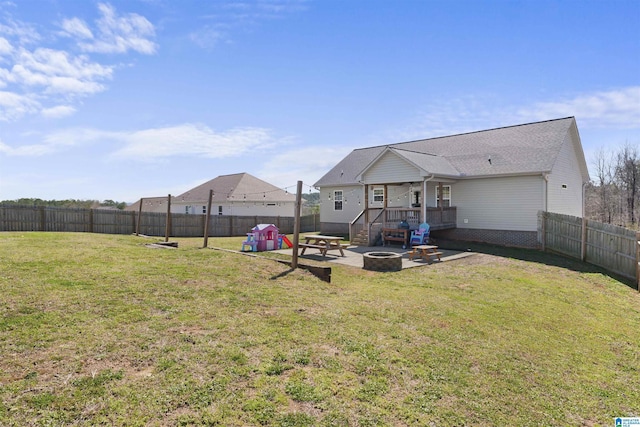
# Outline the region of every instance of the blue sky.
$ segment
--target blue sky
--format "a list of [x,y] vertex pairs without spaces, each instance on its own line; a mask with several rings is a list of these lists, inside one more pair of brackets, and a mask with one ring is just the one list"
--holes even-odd
[[301,179],[306,189],[354,148],[364,147],[571,116],[576,117],[588,163],[599,148],[614,150],[624,144],[640,145],[640,1],[389,1],[329,0],[189,1],[157,0],[135,1],[0,0],[0,201],[32,196],[44,199],[108,199],[131,202],[144,197],[178,194],[219,175],[246,172],[291,191]]

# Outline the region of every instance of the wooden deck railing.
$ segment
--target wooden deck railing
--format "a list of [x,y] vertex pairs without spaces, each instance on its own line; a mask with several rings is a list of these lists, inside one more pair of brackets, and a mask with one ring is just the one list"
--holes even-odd
[[407,221],[412,229],[417,229],[421,223],[426,222],[429,224],[432,230],[455,228],[457,211],[455,206],[446,208],[427,208],[426,219],[422,218],[422,208],[388,208],[384,209],[374,208],[369,209],[369,224],[365,224],[364,220],[365,216],[365,210],[361,211],[350,224],[350,240],[359,234],[358,233],[366,228],[368,229],[369,242],[375,242],[379,233],[383,227],[390,228],[394,228],[402,221]]

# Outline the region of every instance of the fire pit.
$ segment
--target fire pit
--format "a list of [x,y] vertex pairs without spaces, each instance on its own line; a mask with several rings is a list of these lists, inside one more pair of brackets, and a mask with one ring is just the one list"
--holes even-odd
[[369,252],[363,254],[364,268],[365,270],[380,271],[400,271],[402,268],[402,256],[399,254],[391,252]]

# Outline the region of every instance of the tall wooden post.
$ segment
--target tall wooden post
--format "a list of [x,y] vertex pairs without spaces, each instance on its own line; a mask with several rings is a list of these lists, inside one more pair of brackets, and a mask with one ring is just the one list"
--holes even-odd
[[583,217],[582,219],[581,240],[581,261],[586,261],[587,245],[587,225],[588,227],[587,219]]
[[171,229],[171,196],[169,193],[167,200],[167,210],[166,219],[165,224],[166,222],[165,235],[165,242],[168,242]]
[[213,194],[213,189],[210,189],[209,193],[207,206],[206,210],[206,214],[204,232],[204,239],[203,248],[207,248],[208,246],[208,242],[209,232],[211,213],[211,209]]
[[141,219],[142,209],[144,200],[142,197],[140,200],[140,203],[138,211],[138,215],[136,223],[136,236],[139,236],[140,231]]
[[292,263],[291,265],[292,269],[297,269],[298,265],[298,250],[299,244],[300,222],[301,211],[302,185],[302,181],[298,181],[297,184],[295,210],[294,234]]
[[636,286],[638,291],[640,292],[640,233],[636,233]]

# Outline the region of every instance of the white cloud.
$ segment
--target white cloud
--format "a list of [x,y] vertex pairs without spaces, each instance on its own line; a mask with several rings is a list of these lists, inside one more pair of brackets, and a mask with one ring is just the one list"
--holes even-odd
[[[117,159],[125,159],[137,161],[154,161],[174,157],[188,157],[225,158],[242,155],[251,151],[266,150],[273,147],[277,142],[268,129],[256,128],[239,128],[217,133],[203,124],[188,124],[129,132],[118,132],[84,128],[73,128],[54,132],[44,136],[39,143],[16,147],[4,146],[3,152],[9,155],[34,156],[53,153],[75,147],[98,143],[105,146],[109,144],[121,146],[110,157]],[[62,106],[53,109],[52,114],[73,112]]]
[[79,45],[83,50],[88,52],[109,53],[125,53],[131,50],[146,54],[154,54],[157,50],[157,45],[151,40],[155,35],[155,29],[152,23],[142,16],[134,13],[122,15],[118,15],[114,7],[106,3],[102,3],[97,6],[103,16],[97,21],[98,31],[97,36],[90,42],[80,42]]
[[35,43],[40,41],[41,37],[33,25],[9,19],[6,19],[4,24],[0,22],[0,34],[3,34],[11,38],[17,39],[20,45],[26,45]]
[[64,35],[76,37],[82,39],[93,39],[93,34],[90,29],[84,21],[76,17],[69,19],[64,19],[61,25],[64,31]]
[[[115,66],[100,63],[86,54],[75,54],[63,48],[48,48],[45,43],[60,42],[54,38],[42,38],[34,26],[6,17],[0,27],[0,89],[4,90],[0,104],[0,121],[15,121],[28,114],[41,114],[46,117],[61,117],[74,113],[76,108],[69,102],[107,90],[105,82],[112,79]],[[155,34],[154,26],[145,18],[136,14],[119,15],[111,5],[105,3],[97,5],[102,17],[96,22],[97,27],[95,31],[84,21],[77,17],[65,19],[59,24],[63,31],[57,33],[71,38],[88,52],[124,53],[134,51],[150,54],[158,48],[151,39]]]
[[448,135],[511,125],[575,116],[580,129],[640,129],[640,86],[632,86],[608,91],[600,91],[540,102],[525,106],[506,106],[492,95],[467,96],[440,102],[433,102],[416,115],[407,126],[399,130],[395,129],[381,136],[381,143],[392,141],[402,141]]
[[536,103],[533,107],[520,109],[519,114],[523,117],[528,117],[534,120],[540,120],[570,116],[575,116],[581,125],[586,128],[640,128],[640,86],[635,86],[603,92],[598,92],[579,95],[572,98],[556,101]]
[[0,37],[0,56],[3,56],[8,55],[13,51],[13,47],[10,42],[6,39],[2,37]]
[[141,160],[150,160],[176,156],[202,156],[210,158],[221,158],[240,155],[254,149],[264,149],[274,144],[274,140],[269,130],[260,128],[238,128],[219,133],[214,131],[206,126],[198,124],[185,124],[177,126],[145,130],[129,133],[120,133],[115,136],[126,145],[115,153],[114,157]]
[[207,20],[209,23],[199,28],[195,28],[189,35],[189,39],[201,48],[210,49],[223,42],[229,43],[233,40],[233,32],[250,30],[257,24],[262,21],[277,19],[302,10],[306,8],[306,0],[260,0],[249,2],[239,1],[202,3],[211,6],[211,12],[203,14],[201,18]]
[[54,119],[66,117],[74,114],[77,111],[74,107],[66,105],[61,105],[53,107],[42,109],[41,113],[44,117]]
[[41,107],[41,105],[31,97],[6,91],[0,91],[0,121],[4,121],[6,122],[18,119],[27,114],[37,113]]
[[[265,162],[256,174],[268,182],[282,188],[296,184],[298,180],[302,180],[305,185],[311,186],[333,167],[334,167],[337,161],[345,157],[353,148],[346,146],[308,146],[298,149],[293,146],[287,147],[279,146],[280,150],[272,157],[270,162]],[[309,191],[307,186],[303,191]]]
[[102,91],[105,87],[97,81],[111,78],[113,68],[92,62],[85,56],[73,56],[66,52],[52,49],[38,48],[33,53],[22,48],[14,61],[16,61],[8,80],[26,86],[43,86],[45,94],[61,94],[65,96],[70,96],[92,94]]

